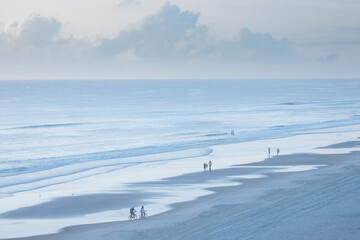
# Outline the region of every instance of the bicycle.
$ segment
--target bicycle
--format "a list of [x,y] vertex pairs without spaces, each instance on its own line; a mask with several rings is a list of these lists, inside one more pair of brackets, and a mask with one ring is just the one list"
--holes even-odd
[[147,212],[143,212],[145,213],[139,215],[139,219],[141,219],[139,220],[147,218],[148,216]]
[[133,214],[129,214],[128,218],[130,221],[135,220],[137,219],[137,215],[135,213]]

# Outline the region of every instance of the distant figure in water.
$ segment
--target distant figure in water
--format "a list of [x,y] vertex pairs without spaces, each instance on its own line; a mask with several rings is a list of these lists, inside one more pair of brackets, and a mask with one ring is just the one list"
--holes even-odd
[[277,156],[278,156],[280,151],[278,147],[277,150]]
[[211,171],[212,163],[211,159],[210,161],[209,159],[209,171]]
[[234,130],[231,130],[231,135],[234,135]]
[[207,170],[208,166],[208,164],[204,162],[203,167],[205,172]]
[[268,147],[268,158],[270,158],[270,156],[271,150],[270,152],[270,147]]

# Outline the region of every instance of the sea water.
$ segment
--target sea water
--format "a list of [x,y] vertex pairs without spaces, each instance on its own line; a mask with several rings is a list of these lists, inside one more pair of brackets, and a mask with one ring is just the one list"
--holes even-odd
[[[80,188],[94,176],[123,169],[121,181],[135,181],[131,175],[126,175],[126,169],[146,164],[176,161],[180,159],[191,159],[211,154],[213,147],[301,136],[319,131],[325,132],[337,128],[360,125],[360,80],[222,80],[218,80],[132,80],[110,81],[106,80],[72,81],[0,81],[0,199],[35,190],[42,193],[44,188],[52,186],[65,192],[69,189]],[[108,185],[101,186],[96,189],[108,190]],[[175,175],[176,171],[167,169],[169,175]],[[143,175],[141,180],[148,180]],[[266,145],[263,153],[267,152]]]
[[[21,175],[55,169],[80,163],[85,163],[185,150],[215,145],[282,137],[303,134],[310,130],[323,129],[356,124],[360,124],[360,80],[333,80],[174,80],[82,81],[0,81],[0,178],[8,177],[9,181],[0,181],[0,193],[1,188],[29,181]],[[53,172],[47,176],[41,176],[44,178],[67,174],[67,172]],[[83,164],[84,169],[88,170],[87,165]],[[75,171],[69,166],[68,171]],[[233,129],[235,136],[230,134]]]

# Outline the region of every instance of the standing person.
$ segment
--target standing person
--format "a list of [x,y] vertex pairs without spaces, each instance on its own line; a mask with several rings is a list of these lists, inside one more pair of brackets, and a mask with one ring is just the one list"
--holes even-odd
[[277,150],[277,156],[278,156],[280,151],[278,147]]
[[270,158],[270,155],[271,151],[270,153],[270,147],[268,147],[268,158]]
[[211,159],[210,161],[209,159],[209,171],[211,171],[212,163]]
[[207,167],[207,166],[208,165],[204,162],[203,166],[204,170],[205,172]]

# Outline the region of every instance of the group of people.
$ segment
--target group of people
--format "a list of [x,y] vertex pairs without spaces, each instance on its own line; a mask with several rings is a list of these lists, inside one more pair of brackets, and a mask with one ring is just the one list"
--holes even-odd
[[[144,216],[145,218],[146,209],[145,211],[144,206],[142,206],[140,211],[142,219]],[[133,217],[135,215],[136,211],[134,207],[134,206],[130,209],[130,213]]]
[[212,167],[212,162],[210,159],[208,163],[204,162],[203,167],[205,172],[206,171],[209,169],[210,172]]
[[[271,156],[271,151],[269,146],[268,148],[268,158],[272,157]],[[279,155],[280,151],[280,150],[278,147],[276,150],[277,157]]]

